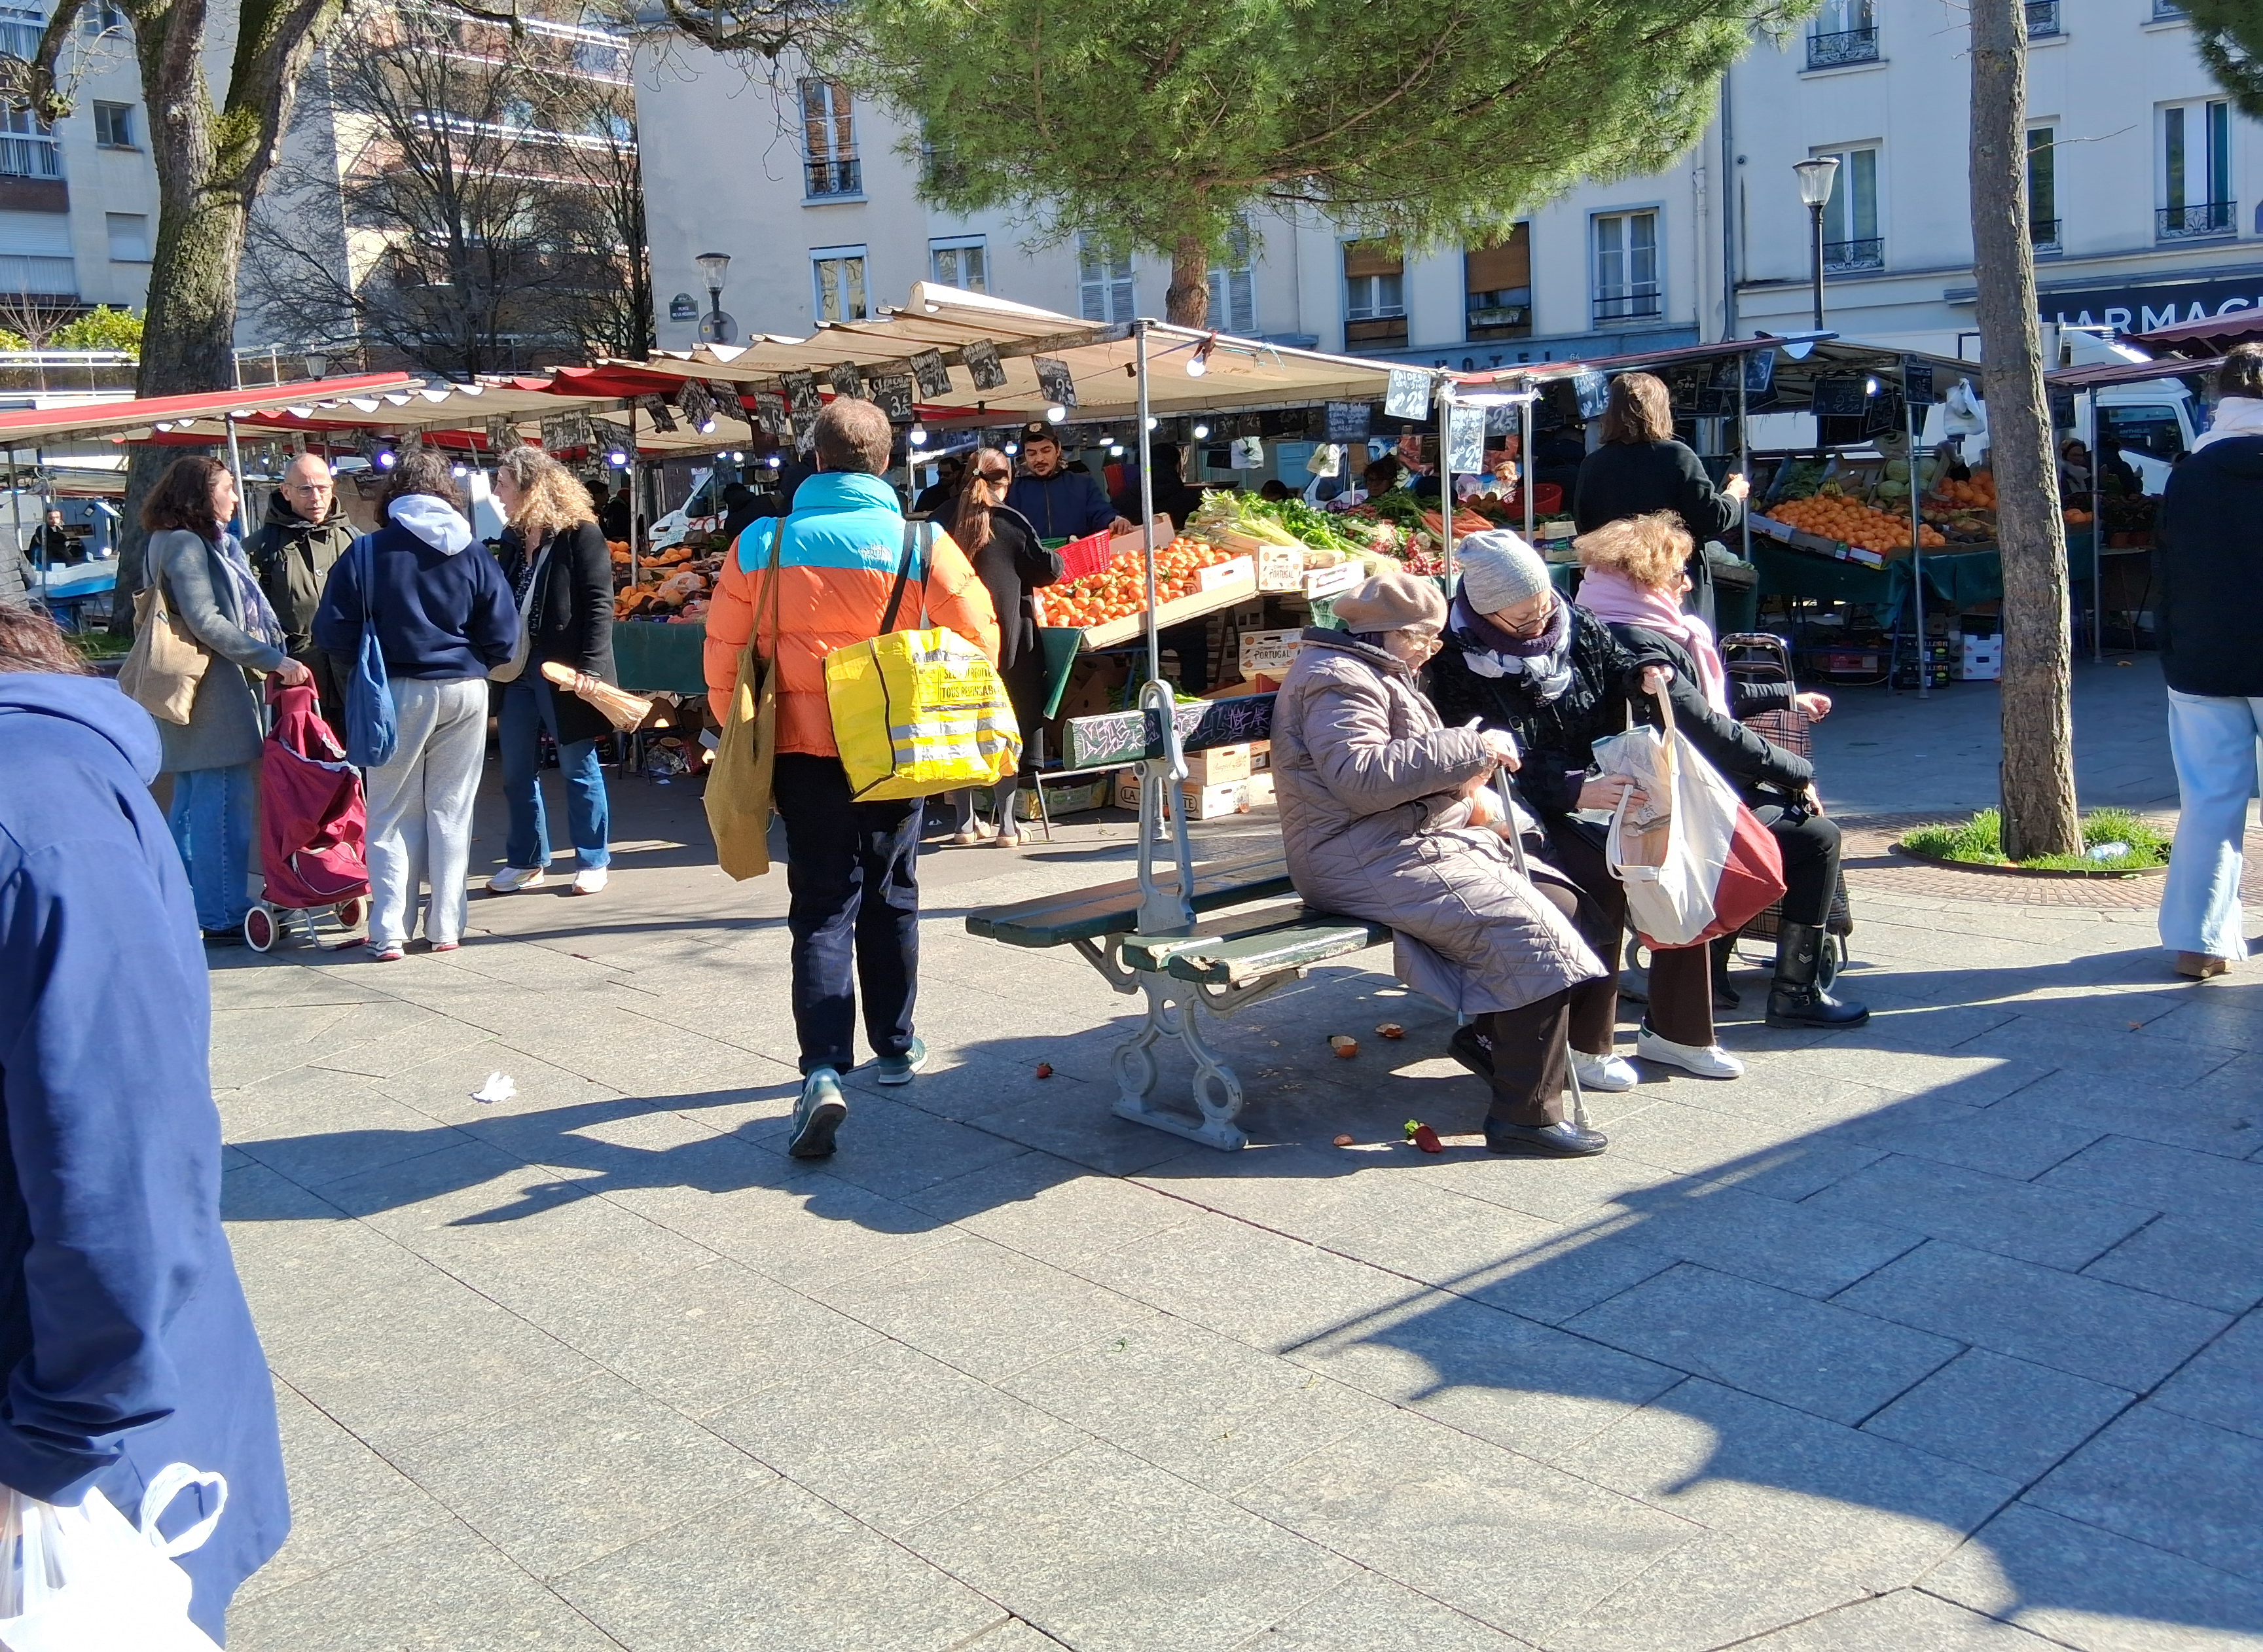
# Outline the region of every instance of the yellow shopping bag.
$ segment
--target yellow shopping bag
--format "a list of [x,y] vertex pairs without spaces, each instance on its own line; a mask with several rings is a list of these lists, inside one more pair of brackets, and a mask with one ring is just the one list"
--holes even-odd
[[893,631],[912,564],[914,541],[907,523],[904,555],[878,638],[835,650],[826,659],[827,695],[835,739],[854,797],[861,801],[895,800],[994,784],[1018,767],[1023,742],[1004,681],[981,650],[945,627]]

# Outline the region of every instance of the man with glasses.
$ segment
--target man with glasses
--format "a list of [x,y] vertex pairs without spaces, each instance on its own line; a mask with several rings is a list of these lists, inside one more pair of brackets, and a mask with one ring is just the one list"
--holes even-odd
[[312,644],[311,625],[330,570],[357,535],[336,496],[331,472],[323,458],[304,453],[293,460],[269,501],[264,521],[248,549],[262,587],[284,628],[286,652],[311,670],[323,717],[336,727],[342,726],[343,689],[332,660]]

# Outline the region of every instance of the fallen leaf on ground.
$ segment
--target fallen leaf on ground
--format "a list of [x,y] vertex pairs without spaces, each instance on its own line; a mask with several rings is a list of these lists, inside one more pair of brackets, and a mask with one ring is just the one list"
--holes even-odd
[[1036,1065],[1035,1077],[1040,1079],[1048,1078],[1053,1075],[1053,1070],[1049,1063],[1040,1062]]

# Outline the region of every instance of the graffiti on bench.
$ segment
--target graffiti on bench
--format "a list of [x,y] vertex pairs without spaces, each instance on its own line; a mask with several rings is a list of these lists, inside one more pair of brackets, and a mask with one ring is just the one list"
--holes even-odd
[[[1163,755],[1162,732],[1156,715],[1134,710],[1072,719],[1066,725],[1066,767],[1080,769],[1124,765]],[[1174,719],[1183,751],[1196,752],[1269,739],[1275,696],[1267,694],[1222,700],[1184,703],[1175,708]]]

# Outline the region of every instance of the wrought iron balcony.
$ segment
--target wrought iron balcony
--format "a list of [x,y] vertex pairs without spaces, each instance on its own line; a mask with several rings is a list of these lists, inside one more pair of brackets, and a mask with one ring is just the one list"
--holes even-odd
[[2025,11],[2028,39],[2032,40],[2057,37],[2063,32],[2060,0],[2026,0]]
[[2230,235],[2237,234],[2237,202],[2216,201],[2159,208],[2157,212],[2157,240],[2179,240]]
[[809,161],[806,165],[806,198],[860,194],[862,190],[861,162],[854,157],[842,159]]
[[1807,40],[1807,68],[1812,69],[1875,61],[1879,58],[1878,31],[1876,25],[1848,30],[1810,34]]
[[1663,314],[1662,290],[1654,287],[1626,293],[1595,297],[1592,305],[1592,315],[1594,324],[1660,319]]
[[1873,237],[1824,243],[1824,262],[1826,271],[1845,271],[1880,269],[1883,267],[1883,237]]

